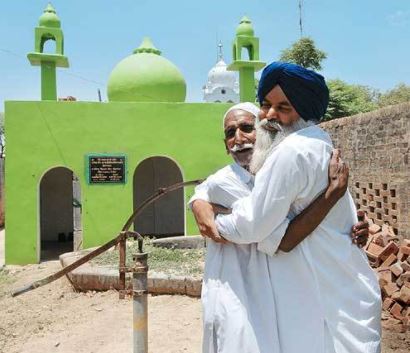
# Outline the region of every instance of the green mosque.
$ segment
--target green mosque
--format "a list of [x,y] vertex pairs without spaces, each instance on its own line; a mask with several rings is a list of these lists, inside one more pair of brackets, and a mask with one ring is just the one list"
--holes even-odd
[[[64,38],[60,20],[52,6],[48,4],[35,29],[34,52],[27,54],[31,65],[41,67],[41,101],[6,101],[5,106],[5,128],[7,132],[6,195],[6,264],[38,263],[54,254],[97,246],[116,236],[133,210],[159,188],[183,181],[203,178],[231,161],[222,144],[221,118],[232,103],[185,103],[186,83],[179,69],[162,55],[149,38],[144,38],[140,46],[115,66],[109,77],[107,90],[109,102],[57,101],[56,69],[69,67],[69,61],[64,52]],[[187,210],[186,203],[193,191],[193,187],[168,194],[148,208],[135,222],[134,227],[139,233],[159,237],[198,234],[192,214]],[[255,34],[250,20],[244,17],[237,28],[233,46],[233,61],[226,68],[231,71],[239,71],[239,101],[255,101],[254,73],[265,66],[259,59],[259,41]],[[44,52],[45,42],[55,40],[55,53]]]

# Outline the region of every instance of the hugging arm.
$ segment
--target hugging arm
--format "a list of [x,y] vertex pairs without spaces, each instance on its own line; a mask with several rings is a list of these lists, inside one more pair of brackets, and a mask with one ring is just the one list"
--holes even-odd
[[[279,245],[279,249],[285,252],[289,252],[315,230],[317,226],[321,223],[328,213],[341,197],[345,194],[348,185],[349,169],[340,157],[340,151],[337,149],[333,150],[328,170],[329,184],[326,190],[304,210],[291,221]],[[366,243],[368,238],[368,232],[369,224],[364,218],[364,211],[357,211],[359,221],[352,227],[351,234],[352,242],[359,247],[363,247]]]
[[[348,169],[344,164],[340,158],[340,151],[334,150],[329,166],[329,184],[326,190],[302,212],[290,222],[282,239],[279,245],[279,249],[286,252],[290,251],[311,233],[322,221],[334,205],[346,192],[348,180]],[[204,237],[208,237],[217,242],[226,243],[225,239],[219,235],[214,219],[216,214],[226,214],[230,210],[218,205],[212,204],[209,195],[209,185],[206,180],[204,183],[197,187],[195,200],[191,202],[191,207],[200,232]],[[360,221],[352,227],[351,236],[354,243],[361,247],[366,243],[368,235],[368,225],[367,221]]]
[[347,189],[349,172],[348,168],[340,158],[340,150],[334,150],[329,165],[328,175],[329,177],[329,183],[327,189],[306,208],[291,221],[279,245],[279,249],[285,252],[289,252],[309,235],[321,223],[328,213],[337,202],[345,193]]

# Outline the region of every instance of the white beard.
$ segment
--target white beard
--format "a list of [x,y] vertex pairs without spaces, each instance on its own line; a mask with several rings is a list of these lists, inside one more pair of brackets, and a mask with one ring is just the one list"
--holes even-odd
[[264,126],[269,123],[267,119],[265,119],[256,123],[256,141],[254,146],[254,150],[250,164],[249,169],[252,174],[256,174],[262,167],[266,159],[272,150],[290,134],[302,129],[312,126],[316,124],[314,121],[306,121],[300,117],[296,122],[289,126],[280,126],[281,130],[275,131],[271,131],[264,128]]

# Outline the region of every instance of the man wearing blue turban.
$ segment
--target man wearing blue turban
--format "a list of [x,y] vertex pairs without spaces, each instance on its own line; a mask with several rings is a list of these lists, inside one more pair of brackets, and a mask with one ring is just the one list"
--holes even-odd
[[377,279],[363,251],[352,244],[349,234],[351,228],[357,221],[355,205],[349,191],[342,196],[319,226],[307,237],[301,234],[296,236],[301,243],[288,252],[281,244],[290,221],[305,210],[328,186],[328,167],[333,147],[330,137],[316,124],[326,112],[329,96],[328,89],[322,76],[294,64],[275,62],[264,68],[259,85],[258,94],[261,109],[250,170],[256,175],[252,192],[234,203],[231,214],[217,216],[216,223],[219,234],[231,242],[238,244],[256,244],[258,250],[270,256],[268,264],[276,306],[276,314],[280,348],[283,353],[379,353],[381,336],[380,318],[381,314],[381,297]]
[[321,117],[325,114],[329,100],[329,91],[327,86],[323,77],[315,72],[294,64],[279,62],[273,62],[264,69],[260,81],[258,91],[258,99],[261,104],[268,94],[275,86],[279,86],[300,117],[307,121],[311,120],[315,121],[319,121]]

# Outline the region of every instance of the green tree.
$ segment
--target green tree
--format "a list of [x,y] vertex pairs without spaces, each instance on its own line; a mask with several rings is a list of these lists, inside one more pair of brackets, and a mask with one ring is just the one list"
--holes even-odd
[[327,55],[326,53],[316,48],[314,41],[308,37],[303,37],[295,43],[293,43],[291,47],[282,51],[281,53],[280,60],[286,62],[291,62],[297,64],[306,68],[317,70],[321,70],[322,66],[321,64],[324,59],[326,59]]
[[405,85],[404,83],[399,83],[401,84],[396,85],[393,89],[388,91],[385,93],[380,95],[380,97],[378,101],[378,104],[380,107],[397,104],[405,102],[410,102],[410,86]]
[[327,83],[330,92],[329,105],[325,116],[322,120],[331,120],[337,118],[350,116],[356,114],[373,110],[378,107],[377,102],[379,95],[378,91],[366,86],[360,85],[349,84],[339,79],[329,80]]

